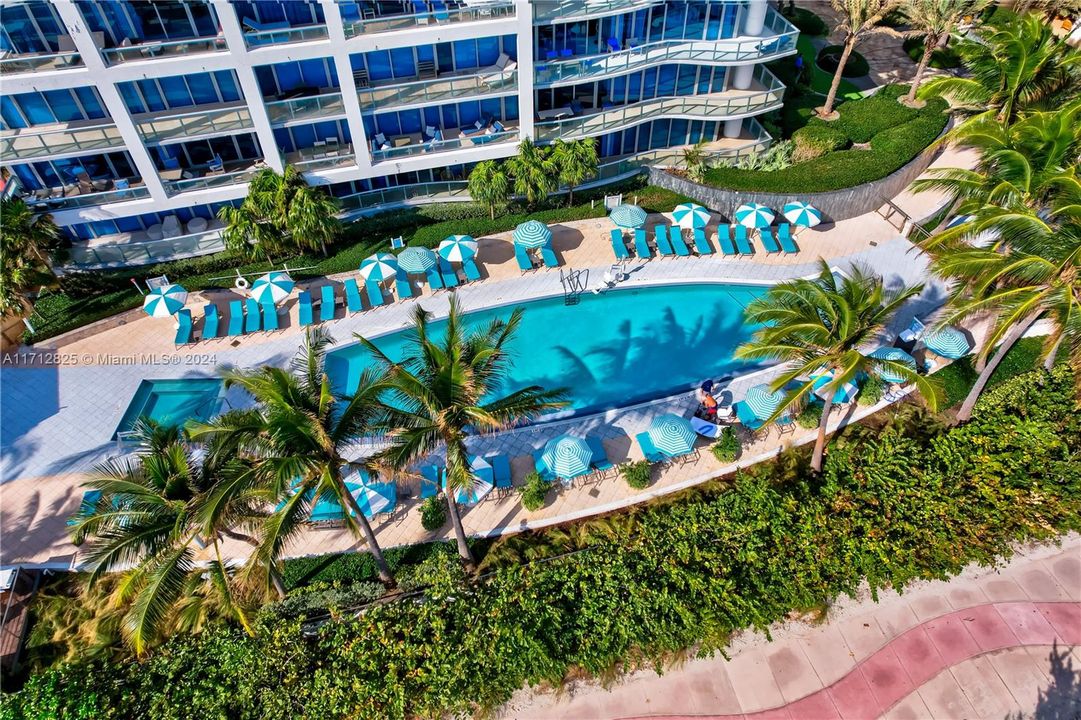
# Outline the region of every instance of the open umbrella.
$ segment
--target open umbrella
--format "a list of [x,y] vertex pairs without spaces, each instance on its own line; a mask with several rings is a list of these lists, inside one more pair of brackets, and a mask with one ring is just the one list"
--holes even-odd
[[791,223],[795,225],[809,228],[820,224],[822,220],[821,212],[816,208],[808,203],[800,201],[795,201],[786,204],[782,210],[784,217]]
[[[469,460],[474,482],[470,487],[456,489],[455,494],[455,501],[460,505],[473,505],[480,501],[494,489],[494,475],[492,466],[487,460],[479,456],[470,456]],[[444,469],[443,489],[446,490],[446,478]]]
[[699,229],[704,228],[708,225],[710,218],[710,213],[706,208],[694,203],[683,203],[675,207],[673,211],[673,218],[677,224],[684,228],[691,229]]
[[632,228],[637,228],[644,225],[647,218],[647,214],[645,210],[633,204],[620,204],[613,208],[608,217],[617,225],[621,227]]
[[786,394],[783,388],[773,392],[768,384],[759,384],[749,388],[743,401],[744,406],[759,420],[764,420],[772,415],[783,402]]
[[587,442],[581,438],[563,434],[549,441],[544,448],[541,459],[550,471],[560,478],[570,479],[590,472],[593,453]]
[[430,249],[425,247],[415,246],[411,246],[404,249],[397,257],[399,267],[408,273],[419,274],[424,274],[435,268],[437,264],[437,255]]
[[150,291],[144,298],[143,309],[149,316],[157,318],[164,318],[174,315],[182,309],[187,301],[188,293],[181,285],[171,284]]
[[924,345],[932,352],[942,357],[950,359],[958,359],[969,353],[971,346],[968,339],[963,332],[951,325],[937,330],[932,330],[925,333],[922,338]]
[[443,240],[438,247],[438,254],[445,259],[452,262],[463,262],[476,256],[478,249],[478,244],[473,238],[467,235],[452,235]]
[[361,261],[359,268],[360,274],[366,281],[382,282],[396,277],[398,266],[398,262],[394,255],[387,253],[378,253],[370,256]]
[[[917,365],[914,358],[902,349],[894,347],[879,347],[867,355],[871,358],[901,363],[908,367],[915,373]],[[877,374],[888,383],[902,383],[908,380],[894,369],[880,365],[876,370]]]
[[254,281],[250,290],[251,297],[260,303],[271,303],[276,304],[284,300],[293,290],[295,285],[288,273],[281,271],[274,271],[261,276]]
[[[840,387],[834,390],[831,402],[834,404],[846,404],[852,402],[859,392],[859,387],[853,382],[846,382]],[[829,397],[829,393],[826,387],[833,379],[833,372],[812,376],[813,381],[812,386],[815,395],[824,401]]]
[[552,239],[552,234],[550,229],[545,224],[535,220],[529,220],[517,226],[512,235],[515,244],[528,249],[533,249],[545,247],[551,243]]
[[388,482],[384,483],[370,483],[362,485],[355,490],[349,485],[351,493],[365,516],[370,519],[376,514],[390,512],[396,506],[397,496],[397,489],[394,483]]
[[693,451],[696,437],[696,433],[688,419],[671,413],[667,413],[656,417],[652,421],[647,432],[655,447],[663,453],[671,457],[684,455]]
[[767,227],[773,222],[775,215],[768,207],[757,203],[747,203],[739,206],[735,212],[735,218],[738,223],[749,228],[762,228]]

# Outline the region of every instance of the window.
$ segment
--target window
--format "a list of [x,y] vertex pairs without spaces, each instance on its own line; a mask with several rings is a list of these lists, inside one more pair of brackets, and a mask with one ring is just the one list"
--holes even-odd
[[220,100],[217,90],[210,73],[202,73],[194,75],[190,75],[186,77],[192,100],[196,104],[207,104],[220,102]]
[[413,78],[417,76],[417,71],[412,48],[398,48],[390,51],[390,60],[392,72],[394,78]]

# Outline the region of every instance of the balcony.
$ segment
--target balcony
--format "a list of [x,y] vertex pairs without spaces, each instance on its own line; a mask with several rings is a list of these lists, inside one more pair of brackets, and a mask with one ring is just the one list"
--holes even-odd
[[115,149],[124,147],[124,142],[117,127],[110,122],[104,123],[98,120],[34,127],[15,130],[7,130],[0,133],[0,156],[7,162]]
[[474,2],[467,6],[459,7],[451,7],[445,6],[425,12],[379,16],[368,10],[364,18],[343,24],[346,38],[379,33],[411,30],[420,27],[440,26],[457,23],[507,19],[515,16],[516,12],[513,2],[494,0],[490,2]]
[[39,72],[85,67],[80,54],[74,51],[63,51],[54,53],[27,53],[10,55],[0,58],[0,75],[10,75],[22,73]]
[[592,110],[582,115],[573,115],[572,109],[567,107],[541,111],[538,115],[542,121],[535,124],[536,141],[549,142],[559,139],[567,140],[600,135],[634,126],[654,119],[670,117],[709,120],[722,120],[765,112],[780,107],[785,87],[762,67],[758,67],[751,87],[745,90],[732,89],[719,93],[688,96],[661,97],[621,106]]
[[466,181],[440,181],[428,183],[420,183],[368,191],[338,198],[341,207],[344,213],[358,212],[396,204],[447,202],[470,200]]
[[[325,40],[329,37],[326,25],[320,24],[294,27],[287,27],[247,31],[244,35],[245,43],[249,49],[270,45],[317,41]],[[245,25],[250,25],[250,21],[245,21]]]
[[218,36],[205,38],[194,38],[186,40],[155,41],[112,48],[105,48],[100,51],[108,65],[117,65],[125,62],[171,58],[199,53],[220,52],[228,51],[228,47],[224,37]]
[[518,129],[504,126],[503,130],[490,133],[484,131],[464,132],[460,129],[443,130],[444,140],[425,140],[420,133],[390,137],[386,143],[389,147],[372,151],[372,158],[375,163],[418,156],[423,154],[447,152],[492,144],[517,142],[519,135]]
[[155,112],[131,116],[142,139],[149,143],[160,144],[172,141],[182,141],[204,135],[226,134],[251,130],[253,125],[248,107],[245,102],[211,105],[203,109],[195,108],[188,108],[176,113]]
[[147,231],[140,231],[99,237],[92,240],[75,242],[69,251],[68,265],[83,269],[88,269],[144,265],[219,252],[226,249],[221,234],[225,224],[215,219],[208,222],[204,220],[205,229],[169,238],[155,237]]
[[356,163],[353,146],[349,144],[342,144],[326,142],[315,147],[301,149],[285,155],[286,164],[292,165],[301,172],[310,172],[337,168],[354,167]]
[[366,88],[358,91],[358,98],[361,110],[367,112],[382,111],[393,107],[442,103],[475,96],[515,93],[517,89],[517,71],[492,71],[481,69],[467,75],[445,76],[433,79]]
[[533,0],[534,24],[568,21],[587,18],[591,19],[603,16],[629,12],[656,5],[663,5],[666,0]]
[[224,163],[221,170],[210,170],[208,166],[178,170],[159,170],[164,187],[169,196],[187,192],[222,187],[245,183],[268,166],[261,160],[241,160]]
[[315,121],[328,119],[335,116],[344,116],[345,112],[342,94],[335,90],[321,94],[267,102],[266,107],[271,124],[286,124],[297,121]]
[[[25,201],[37,212],[53,212],[78,208],[95,206],[150,197],[148,188],[135,178],[121,181],[97,181],[35,191],[24,196]],[[109,184],[109,189],[99,190],[98,185]],[[127,184],[128,187],[116,188],[121,183]]]

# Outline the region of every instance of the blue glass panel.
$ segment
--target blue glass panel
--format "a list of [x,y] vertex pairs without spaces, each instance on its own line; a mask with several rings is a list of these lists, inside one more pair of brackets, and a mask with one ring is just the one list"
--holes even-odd
[[0,24],[3,30],[5,49],[11,49],[19,53],[47,52],[53,49],[37,31],[30,17],[28,5],[20,5],[2,4],[0,8]]
[[463,127],[459,122],[457,108],[453,105],[448,105],[443,107],[442,111],[443,121],[443,128],[446,129],[459,127]]
[[274,128],[273,133],[277,146],[281,152],[285,153],[294,152],[295,148],[289,128]]
[[481,102],[481,111],[482,117],[486,118],[490,117],[494,119],[503,119],[502,106],[501,98],[495,98],[493,99],[486,99]]
[[174,76],[170,77],[163,77],[158,80],[164,94],[168,108],[187,107],[194,105],[189,89],[181,76]]
[[233,138],[239,149],[240,157],[247,159],[257,159],[263,157],[261,148],[255,135],[251,133],[238,135]]
[[366,137],[370,139],[377,132],[374,119],[368,115],[363,115],[362,121]]
[[328,87],[340,88],[340,84],[337,73],[336,64],[332,59],[328,59],[327,64],[329,71],[329,80]]
[[454,42],[454,56],[457,69],[469,69],[478,67],[477,42],[472,39]]
[[31,125],[44,124],[55,122],[55,118],[44,97],[39,93],[34,92],[32,93],[26,93],[15,96],[17,103],[22,110],[25,116]]
[[20,113],[12,97],[13,96],[4,95],[0,97],[0,115],[3,119],[6,128],[23,128],[28,126]]
[[626,77],[618,77],[612,79],[610,93],[609,95],[610,101],[616,104],[623,104],[626,100],[626,89],[627,81]]
[[438,73],[452,72],[454,68],[454,50],[451,43],[440,43],[436,46],[437,66]]
[[508,120],[519,120],[519,105],[517,96],[511,96],[504,99],[505,111],[504,119]]
[[675,93],[681,96],[691,95],[694,94],[696,78],[698,71],[697,66],[689,65],[680,65],[678,68],[678,78]]
[[670,128],[668,140],[668,145],[671,146],[687,144],[687,137],[689,121],[685,119],[672,119],[670,122]]
[[187,82],[193,101],[197,104],[204,104],[215,103],[220,101],[217,90],[209,73],[198,73],[200,74],[190,75],[186,77]]
[[390,59],[393,77],[398,78],[412,78],[416,76],[417,72],[412,48],[398,48],[390,51]]
[[388,51],[374,51],[365,54],[367,63],[369,76],[372,81],[391,79],[393,78],[390,61],[390,55]]
[[696,94],[705,94],[710,92],[710,85],[713,72],[713,68],[703,67],[699,75],[698,82],[696,90]]
[[478,67],[486,67],[495,64],[498,59],[500,52],[500,43],[498,37],[485,37],[477,39],[477,59]]
[[326,64],[323,58],[316,58],[300,61],[299,66],[302,81],[305,87],[320,88],[327,87],[329,83],[326,71]]
[[141,92],[145,101],[145,106],[148,111],[158,111],[166,109],[166,104],[155,80],[141,80],[137,82],[137,87]]
[[292,127],[291,129],[294,142],[297,147],[311,147],[316,139],[316,128],[310,125]]
[[12,165],[12,170],[19,179],[23,186],[31,190],[40,189],[44,187],[28,164]]
[[641,72],[627,76],[626,103],[633,103],[638,102],[642,96],[642,91],[643,81]]
[[360,11],[360,3],[346,0],[342,0],[338,4],[339,11],[343,20],[348,21],[359,20],[361,16]]
[[422,132],[422,128],[420,112],[416,110],[408,110],[398,113],[402,132],[405,134]]
[[67,34],[50,4],[46,2],[34,2],[29,5],[31,14],[38,27],[45,36],[51,40],[62,34]]
[[108,113],[106,112],[96,89],[91,87],[80,87],[75,89],[75,92],[84,109],[86,117],[92,119],[96,119],[108,117]]
[[675,83],[678,66],[666,65],[658,69],[658,75],[656,88],[654,93],[644,93],[644,97],[665,97],[675,95]]
[[137,215],[133,217],[129,217],[117,218],[115,221],[119,232],[136,232],[144,228]]
[[240,100],[242,96],[236,81],[235,72],[228,70],[214,72],[214,76],[221,94],[223,101],[227,102]]
[[418,61],[435,62],[435,48],[431,45],[424,45],[416,47],[416,52]]
[[377,124],[378,132],[383,134],[388,138],[392,135],[396,135],[401,134],[400,126],[397,113],[385,113],[377,117]]
[[736,25],[739,6],[734,4],[726,4],[724,7],[724,16],[722,22],[721,38],[731,38],[736,36]]
[[109,220],[107,221],[96,221],[89,223],[90,228],[95,237],[99,237],[118,233],[116,222]]
[[436,106],[424,108],[423,113],[425,126],[432,126],[436,128],[441,128],[440,108]]
[[82,111],[78,106],[71,92],[67,90],[50,90],[43,93],[44,96],[57,121],[64,122],[69,122],[83,119]]
[[504,35],[502,38],[502,45],[503,51],[513,58],[517,58],[517,39],[516,35]]
[[274,71],[271,66],[256,66],[254,70],[260,89],[262,95],[267,98],[276,96],[279,92]]
[[195,30],[199,36],[211,36],[218,34],[218,23],[215,12],[209,3],[201,2],[189,2],[189,9],[195,25]]
[[726,68],[714,68],[712,88],[712,92],[723,92],[724,87]]
[[473,125],[476,121],[481,120],[480,105],[478,102],[465,102],[457,105],[459,122],[462,127]]
[[703,38],[709,9],[707,2],[692,2],[687,4],[686,18],[685,23],[681,37],[693,39],[699,39]]

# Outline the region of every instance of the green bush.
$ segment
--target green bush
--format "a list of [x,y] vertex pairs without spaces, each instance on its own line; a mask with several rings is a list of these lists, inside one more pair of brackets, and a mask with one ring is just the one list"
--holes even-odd
[[322,582],[307,586],[279,601],[266,606],[262,612],[286,618],[305,617],[316,615],[342,608],[363,605],[374,601],[383,596],[386,588],[378,581],[339,582],[332,583]]
[[796,421],[799,426],[806,429],[814,429],[818,427],[822,417],[823,405],[818,402],[811,402],[804,406],[804,407],[796,417]]
[[829,34],[829,28],[827,24],[823,19],[813,12],[805,8],[797,7],[783,9],[782,14],[799,30],[801,34],[809,36],[823,36]]
[[539,509],[545,505],[548,493],[551,488],[551,484],[540,477],[539,473],[531,472],[525,477],[525,483],[518,490],[521,496],[521,501],[523,506],[526,510],[531,512]]
[[819,124],[813,124],[804,127],[796,131],[792,136],[794,147],[792,162],[797,163],[816,158],[833,151],[843,149],[849,142],[848,138],[841,129]]
[[442,528],[446,522],[447,518],[447,509],[445,500],[437,495],[424,500],[420,506],[420,512],[422,525],[425,530],[432,531]]
[[[1017,375],[1032,370],[1040,361],[1044,339],[1039,337],[1020,339],[1007,354],[990,378],[987,387],[992,388]],[[942,383],[945,396],[943,408],[951,407],[962,402],[978,378],[978,374],[973,365],[975,358],[971,355],[955,361],[935,373],[934,377]]]
[[872,376],[865,379],[860,389],[857,399],[858,404],[862,406],[872,406],[881,401],[886,391],[887,383],[877,376]]
[[735,461],[739,455],[741,450],[741,446],[732,427],[726,426],[722,431],[718,441],[711,446],[711,452],[718,461],[726,464]]
[[[319,583],[349,582],[367,580],[378,581],[378,574],[370,554],[366,553],[335,553],[327,555],[294,558],[285,561],[282,575],[283,582],[288,590]],[[403,547],[386,548],[383,554],[389,566],[394,573],[400,568],[420,563],[432,553],[438,551],[443,542],[432,542]],[[482,540],[477,547],[482,553],[485,545]]]
[[621,474],[627,485],[633,489],[640,490],[644,489],[649,486],[652,480],[652,464],[647,460],[643,460],[634,462],[626,463],[620,467]]
[[[816,58],[817,65],[823,70],[831,74],[836,72],[844,47],[837,45],[827,45],[820,50]],[[849,55],[842,73],[842,77],[849,78],[854,78],[866,76],[870,70],[868,62],[858,51],[854,50]]]
[[[929,62],[930,67],[938,69],[952,69],[961,67],[961,56],[951,45],[933,50]],[[903,49],[913,62],[918,63],[922,60],[925,47],[924,37],[911,37],[904,40],[902,44]]]

